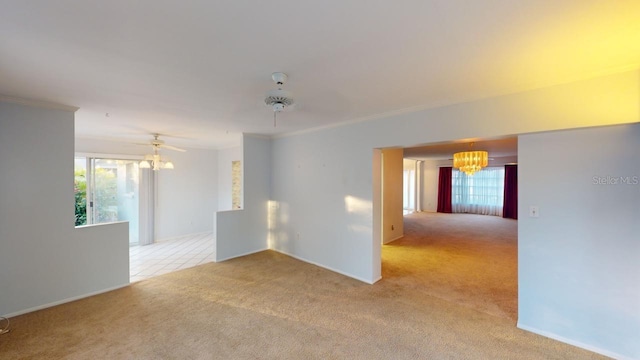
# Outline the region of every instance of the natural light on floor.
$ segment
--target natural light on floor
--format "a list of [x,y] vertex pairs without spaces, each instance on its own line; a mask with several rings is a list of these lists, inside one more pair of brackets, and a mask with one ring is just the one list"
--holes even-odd
[[130,282],[135,282],[168,273],[192,267],[214,261],[215,257],[215,251],[212,232],[203,234],[189,235],[148,245],[130,247]]

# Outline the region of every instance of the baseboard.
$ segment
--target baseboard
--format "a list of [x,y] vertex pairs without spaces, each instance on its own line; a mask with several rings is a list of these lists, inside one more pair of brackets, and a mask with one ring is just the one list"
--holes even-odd
[[203,231],[205,232],[201,232],[186,234],[181,235],[165,238],[155,239],[153,243],[157,243],[175,240],[180,238],[192,236],[196,236],[208,234],[213,234],[213,231]]
[[374,284],[382,278],[380,277],[373,281],[367,280],[355,275],[344,272],[315,262],[283,251],[276,249],[271,248],[271,250],[296,259],[316,266],[323,268],[342,275],[355,279],[368,284]]
[[220,262],[228,260],[235,258],[241,257],[253,254],[264,251],[269,250],[268,248],[263,248],[257,250],[244,253],[220,259],[215,259],[214,262]]
[[568,344],[574,346],[606,356],[612,358],[622,360],[635,360],[633,358],[626,356],[590,345],[582,343],[581,342],[566,338],[550,332],[545,331],[532,327],[523,324],[519,322],[517,324],[517,328],[537,334],[548,338]]
[[9,318],[40,310],[55,306],[74,301],[86,298],[108,292],[116,290],[130,285],[130,283],[124,284],[97,291],[57,301],[22,310],[4,315],[0,315],[1,317]]
[[404,236],[404,234],[401,235],[386,242],[384,242],[384,245],[388,244],[399,239],[403,238]]

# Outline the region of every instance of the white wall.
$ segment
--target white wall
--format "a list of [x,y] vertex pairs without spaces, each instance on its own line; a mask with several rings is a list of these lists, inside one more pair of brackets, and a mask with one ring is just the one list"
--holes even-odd
[[[190,234],[213,231],[213,224],[212,217],[217,209],[218,199],[217,195],[218,187],[218,155],[216,150],[198,149],[187,148],[187,152],[163,151],[162,155],[171,158],[176,168],[172,170],[161,170],[156,173],[155,224],[155,240],[162,240]],[[92,153],[120,155],[143,155],[151,152],[151,147],[134,145],[129,143],[91,139],[75,138],[76,152],[81,153]]]
[[270,140],[267,138],[245,135],[243,136],[242,155],[244,207],[240,210],[218,211],[215,216],[215,222],[216,262],[268,249],[269,225],[269,218],[268,209],[270,197],[270,179],[271,175],[270,146]]
[[[102,140],[98,139],[80,138],[74,138],[75,146],[75,152],[80,153],[114,154],[129,155],[137,155],[142,157],[146,154],[150,153],[151,147],[137,145],[132,142],[121,142]],[[133,142],[137,143],[140,141],[135,141]]]
[[437,212],[438,192],[439,168],[440,168],[437,161],[425,160],[422,164],[421,168],[423,176],[422,177],[422,211],[429,212]]
[[11,316],[126,285],[129,281],[128,226],[124,223],[78,228],[74,226],[73,167],[74,145],[74,115],[71,109],[36,107],[0,102],[0,169],[0,229],[0,315]]
[[366,131],[361,134],[355,125],[275,139],[273,143],[272,198],[280,205],[274,214],[278,220],[270,243],[273,249],[331,269],[367,282],[373,282],[372,275],[373,262],[372,229],[373,225],[372,210],[372,161],[373,147]]
[[172,152],[168,154],[176,167],[172,170],[160,170],[157,174],[156,192],[157,190],[155,218],[156,239],[160,240],[189,234],[213,231],[213,223],[212,219],[217,209],[218,170],[217,159],[217,154],[216,150],[187,149],[187,152]]
[[[274,247],[295,256],[367,282],[375,282],[380,276],[380,242],[373,228],[378,221],[373,216],[379,216],[377,199],[372,195],[380,191],[378,182],[371,177],[376,164],[372,159],[372,149],[396,146],[407,146],[475,137],[486,138],[602,125],[640,122],[640,71],[636,70],[538,90],[362,122],[273,139],[273,156],[272,198],[280,204],[278,217],[287,219],[277,223],[272,243]],[[615,278],[637,268],[629,268],[627,263],[620,268],[601,268],[605,272],[594,274],[592,270],[582,273],[587,268],[599,265],[594,258],[599,256],[602,249],[590,247],[573,249],[575,258],[569,265],[555,263],[557,256],[540,251],[536,260],[546,264],[545,274],[552,277],[554,272],[578,274],[580,281],[589,282],[588,277]],[[618,334],[617,344],[612,343],[610,336],[604,336],[604,344],[596,341],[600,334],[577,337],[581,330],[560,333],[571,341],[582,341],[581,345],[623,353],[622,345],[637,342],[637,333]],[[615,315],[633,316],[633,324],[639,307],[619,298],[629,292],[619,285],[619,280],[612,280],[613,287],[604,287],[598,291],[612,290],[619,308]],[[580,202],[568,202],[562,214],[584,211]],[[624,325],[622,317],[609,319],[610,324],[627,330],[636,325]],[[620,198],[624,209],[634,208],[638,198]],[[520,273],[521,286],[526,289],[528,281],[540,274]],[[520,303],[521,314],[537,310],[532,302]],[[619,158],[604,152],[603,162],[617,162]],[[596,313],[595,319],[602,319],[599,309],[592,308],[583,314]],[[635,252],[637,248],[626,241],[622,249]],[[519,227],[519,237],[535,230]],[[559,220],[549,232],[557,231],[561,225]],[[532,284],[536,286],[547,280],[543,277]],[[575,314],[570,308],[557,309]],[[543,312],[537,316],[548,316]],[[595,140],[591,145],[598,147]],[[577,266],[583,260],[585,265]]]
[[[640,124],[634,124],[521,136],[519,140],[519,214],[518,238],[519,254],[519,327],[582,346],[616,358],[640,358],[640,221]],[[539,207],[539,218],[529,218],[529,208],[532,204]],[[610,179],[629,176],[630,183]]]
[[242,147],[235,147],[231,148],[218,150],[218,211],[228,210],[232,210],[232,161],[242,161]]
[[490,138],[533,132],[620,123],[637,122],[639,118],[639,76],[638,70],[527,92],[378,119],[277,138],[273,142],[273,158],[272,199],[281,204],[277,217],[287,219],[278,223],[273,240],[274,248],[367,282],[375,282],[380,276],[379,258],[371,260],[379,250],[380,243],[373,238],[373,192],[372,181],[372,149],[399,146],[407,146],[475,137]]
[[416,160],[408,159],[403,159],[403,171],[411,170],[415,170]]

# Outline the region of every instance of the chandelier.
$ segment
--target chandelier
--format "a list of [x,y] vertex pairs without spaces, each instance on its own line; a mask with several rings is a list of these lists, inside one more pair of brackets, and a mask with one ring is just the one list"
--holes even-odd
[[144,160],[139,163],[139,167],[145,169],[151,169],[155,171],[162,169],[174,169],[174,165],[170,160],[166,158],[162,158],[159,154],[157,148],[154,148],[154,154],[145,155]]
[[[466,174],[466,175],[471,176],[476,172],[480,170],[488,165],[488,152],[484,151],[467,151],[465,152],[459,152],[454,154],[453,159],[453,166]],[[471,142],[470,147],[474,144]]]

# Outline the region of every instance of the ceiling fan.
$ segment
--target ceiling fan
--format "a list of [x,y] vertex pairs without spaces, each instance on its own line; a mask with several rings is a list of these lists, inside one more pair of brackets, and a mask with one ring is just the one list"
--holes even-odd
[[267,106],[271,108],[274,114],[274,128],[276,125],[276,114],[283,111],[288,111],[293,109],[293,105],[295,105],[293,98],[293,94],[289,91],[283,90],[282,87],[284,85],[288,78],[287,74],[280,72],[274,72],[272,75],[272,79],[276,84],[278,88],[276,90],[272,90],[268,92],[264,100],[264,102]]
[[150,145],[152,146],[154,150],[161,149],[165,149],[177,151],[182,152],[186,152],[186,150],[181,148],[166,144],[164,140],[159,139],[160,135],[161,134],[155,133],[151,135],[155,138],[148,143],[146,144],[137,144],[140,145]]
[[174,165],[169,159],[160,156],[159,151],[161,149],[165,149],[177,151],[182,152],[186,152],[186,150],[174,146],[168,145],[162,140],[159,139],[160,134],[155,133],[151,135],[155,138],[147,144],[138,144],[141,145],[151,145],[153,149],[153,154],[149,154],[145,155],[144,159],[139,164],[139,168],[149,168],[155,171],[162,169],[174,169]]

